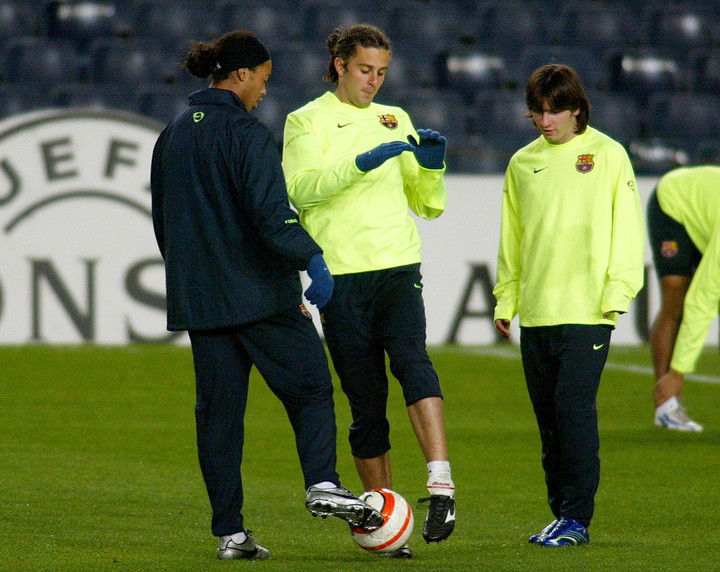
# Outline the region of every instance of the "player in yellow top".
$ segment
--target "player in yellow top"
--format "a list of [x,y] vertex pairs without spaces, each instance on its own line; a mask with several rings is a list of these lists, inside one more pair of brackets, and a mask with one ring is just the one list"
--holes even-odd
[[661,307],[652,328],[651,341],[654,368],[657,379],[654,392],[655,412],[655,425],[679,431],[702,431],[703,427],[688,417],[680,401],[684,374],[694,371],[697,360],[705,343],[710,325],[717,315],[720,300],[720,166],[699,166],[674,170],[662,176],[648,202],[647,213],[650,242],[661,289]]
[[626,311],[643,282],[645,241],[642,208],[631,163],[623,146],[588,125],[590,105],[578,76],[570,66],[552,64],[540,68],[530,76],[526,89],[527,115],[542,135],[514,154],[509,163],[505,178],[497,272],[495,322],[498,333],[509,338],[511,320],[519,313],[521,353],[527,386],[541,436],[542,456],[550,508],[556,519],[542,531],[530,537],[530,542],[550,546],[576,545],[590,541],[587,528],[593,515],[600,470],[596,397],[617,315]]
[[[428,464],[429,509],[422,533],[427,542],[440,541],[451,535],[455,521],[454,489],[445,436],[442,397],[438,377],[425,349],[426,327],[420,269],[420,237],[409,211],[429,220],[438,217],[446,207],[446,192],[443,178],[446,141],[438,132],[427,129],[415,130],[407,113],[400,108],[373,102],[389,67],[391,51],[387,37],[378,28],[365,24],[336,29],[327,40],[330,59],[325,79],[337,87],[288,115],[284,135],[283,165],[290,199],[299,211],[301,222],[321,247],[335,281],[333,296],[321,312],[326,341],[343,389],[348,398],[353,418],[349,438],[358,473],[366,490],[392,486],[389,452],[389,424],[385,415],[388,389],[384,352],[388,354],[391,372],[400,381],[411,423]],[[394,556],[407,558],[412,556],[407,545]]]

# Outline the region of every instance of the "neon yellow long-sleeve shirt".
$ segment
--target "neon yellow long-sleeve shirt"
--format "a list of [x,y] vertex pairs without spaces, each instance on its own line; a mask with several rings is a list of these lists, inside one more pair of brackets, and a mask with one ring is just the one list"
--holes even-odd
[[445,169],[429,170],[419,166],[412,152],[406,152],[363,174],[355,164],[356,156],[372,149],[383,142],[404,141],[409,133],[418,138],[409,116],[401,108],[374,103],[363,109],[342,102],[330,91],[288,115],[284,132],[283,165],[290,199],[299,212],[302,224],[323,249],[326,262],[333,275],[379,270],[420,262],[420,236],[408,209],[424,219],[432,219],[442,214],[446,205],[446,192],[443,175]]
[[589,126],[584,132],[564,144],[552,145],[541,136],[514,154],[509,163],[505,176],[500,243],[497,270],[495,319],[511,319],[519,313],[521,325],[530,327],[566,324],[616,324],[617,314],[603,315],[608,312],[627,312],[631,300],[643,285],[645,236],[643,214],[632,166],[622,145]]
[[663,212],[684,226],[694,244],[703,255],[694,275],[684,301],[683,317],[674,348],[670,366],[681,373],[693,372],[699,356],[705,344],[710,326],[718,312],[720,301],[720,168],[713,165],[675,169],[660,178],[657,188],[657,197]]

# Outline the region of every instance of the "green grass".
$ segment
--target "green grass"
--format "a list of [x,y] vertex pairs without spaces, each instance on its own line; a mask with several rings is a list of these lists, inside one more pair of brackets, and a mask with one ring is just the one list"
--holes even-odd
[[[717,570],[720,562],[720,419],[720,385],[688,381],[684,396],[693,417],[705,425],[705,433],[688,435],[663,431],[652,427],[651,377],[647,372],[625,371],[624,366],[650,367],[648,347],[613,348],[599,393],[602,477],[589,546],[553,550],[529,545],[526,539],[552,519],[546,504],[537,431],[525,388],[517,349],[504,345],[497,348],[432,348],[431,354],[444,386],[447,430],[458,503],[458,528],[447,543],[426,545],[419,534],[424,512],[418,509],[411,545],[415,555],[413,561],[393,561],[362,552],[352,541],[344,524],[336,519],[314,519],[304,510],[302,479],[288,423],[281,405],[255,373],[251,386],[244,471],[247,525],[272,553],[272,560],[257,563],[219,562],[214,557],[216,542],[209,530],[209,507],[197,462],[194,437],[194,384],[190,349],[171,346],[99,347],[0,347],[0,570],[212,570],[248,566],[265,570],[694,570]],[[426,493],[424,462],[410,428],[398,387],[394,384],[390,400],[395,488],[412,501]],[[360,488],[347,445],[348,408],[344,395],[337,389],[339,471],[345,484],[357,492]],[[720,370],[720,355],[710,350],[703,356],[697,373],[716,376]]]

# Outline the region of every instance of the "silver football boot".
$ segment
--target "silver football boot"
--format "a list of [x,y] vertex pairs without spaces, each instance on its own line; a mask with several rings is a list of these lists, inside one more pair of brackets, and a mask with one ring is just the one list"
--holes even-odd
[[239,559],[260,560],[270,558],[270,551],[257,543],[250,531],[245,531],[247,536],[246,540],[242,543],[238,544],[233,541],[231,536],[224,536],[220,538],[219,547],[217,551],[217,555],[218,559]]
[[321,516],[325,518],[329,516],[335,516],[346,521],[355,527],[370,531],[375,530],[383,524],[384,519],[381,513],[359,499],[345,487],[340,486],[328,489],[323,489],[312,486],[306,491],[305,504],[306,508],[315,516]]

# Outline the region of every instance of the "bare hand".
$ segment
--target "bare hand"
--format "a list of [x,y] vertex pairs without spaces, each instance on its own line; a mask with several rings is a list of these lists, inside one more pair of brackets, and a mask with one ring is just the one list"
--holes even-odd
[[496,330],[502,337],[506,339],[510,337],[510,321],[503,319],[498,319],[494,321]]

